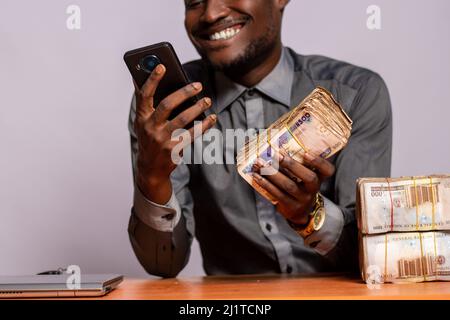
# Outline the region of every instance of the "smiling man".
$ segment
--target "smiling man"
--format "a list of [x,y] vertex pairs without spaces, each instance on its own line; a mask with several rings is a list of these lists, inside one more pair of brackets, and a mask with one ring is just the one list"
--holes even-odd
[[[158,106],[154,105],[152,97],[165,72],[165,66],[157,66],[143,87],[136,91],[131,108],[129,123],[135,184],[134,202],[129,227],[130,240],[140,263],[151,274],[166,277],[176,276],[188,262],[193,235],[199,240],[206,274],[291,273],[307,273],[356,270],[357,264],[357,233],[355,223],[355,182],[358,177],[390,176],[392,133],[391,107],[387,89],[381,77],[368,70],[322,56],[302,56],[281,44],[282,17],[289,0],[185,0],[185,26],[189,37],[202,59],[183,65],[193,83],[165,98]],[[207,115],[201,124],[202,133],[213,127],[223,132],[228,129],[241,130],[266,128],[277,119],[294,107],[317,86],[325,87],[333,94],[353,121],[352,135],[346,148],[328,160],[308,154],[303,165],[287,156],[280,162],[280,171],[270,176],[253,175],[257,182],[277,197],[277,206],[272,205],[240,177],[234,164],[173,164],[171,154],[177,143],[170,139],[175,128],[183,128],[201,113]],[[205,97],[169,122],[170,113],[183,102],[202,91]],[[326,216],[321,228],[311,229],[312,216],[320,210]],[[224,147],[223,154],[234,158],[240,145],[231,148]]]

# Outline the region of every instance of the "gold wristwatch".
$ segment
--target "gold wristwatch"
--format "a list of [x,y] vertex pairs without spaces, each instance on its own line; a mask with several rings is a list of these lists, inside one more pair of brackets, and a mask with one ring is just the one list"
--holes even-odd
[[319,230],[323,226],[325,219],[326,214],[325,211],[323,197],[317,192],[315,204],[313,209],[309,215],[309,219],[306,225],[299,225],[292,222],[288,220],[289,225],[298,233],[301,237],[306,238],[313,233]]

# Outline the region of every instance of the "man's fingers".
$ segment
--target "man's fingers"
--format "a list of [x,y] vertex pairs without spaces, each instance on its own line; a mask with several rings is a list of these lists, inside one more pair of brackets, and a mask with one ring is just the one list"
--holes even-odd
[[[270,181],[263,177],[259,174],[254,171],[252,175],[255,182],[272,195],[273,195],[278,202],[279,203],[277,207],[286,208],[295,208],[299,207],[299,202],[284,192]],[[297,212],[288,210],[281,210],[280,212],[288,219],[293,218],[295,214],[299,214]]]
[[140,118],[145,120],[149,118],[152,113],[154,112],[153,99],[156,90],[159,84],[165,73],[165,67],[160,63],[152,72],[140,90],[135,82],[134,83],[138,100],[136,108],[136,114],[138,119]]
[[176,91],[165,98],[160,102],[152,116],[155,123],[161,124],[167,121],[172,111],[184,102],[199,93],[202,89],[202,84],[198,82],[193,83],[189,84],[182,88]]
[[274,174],[264,176],[264,178],[271,182],[272,183],[281,190],[289,194],[295,198],[301,200],[304,194],[304,192],[300,189],[299,185],[291,179],[279,171],[275,171],[277,172]]
[[304,156],[305,164],[308,165],[313,168],[317,169],[318,173],[318,175],[321,181],[332,176],[335,172],[335,167],[332,163],[327,160],[322,158],[323,157],[317,157],[309,153],[305,153]]
[[280,168],[284,168],[289,170],[289,172],[293,173],[296,177],[302,181],[305,188],[308,192],[318,192],[320,188],[320,184],[321,182],[319,178],[315,172],[309,169],[290,157],[291,156],[285,155],[282,159],[279,164]]
[[163,77],[165,73],[166,70],[164,65],[160,64],[155,67],[155,68],[150,75],[144,84],[141,89],[141,93],[142,93],[144,97],[153,97],[155,93],[160,81]]
[[200,136],[209,129],[215,124],[217,120],[217,116],[213,114],[209,116],[200,123],[196,123],[193,127],[188,130],[181,129],[181,133],[177,134],[172,133],[171,142],[172,140],[172,159],[173,163],[179,163],[179,158],[182,157],[183,152],[184,148],[192,143],[196,138]]
[[287,197],[287,195],[281,190],[276,186],[268,180],[260,175],[259,173],[253,171],[252,175],[255,181],[264,189],[270,193],[279,201],[285,201]]
[[181,133],[177,134],[172,134],[172,141],[175,141],[175,145],[181,143],[179,146],[181,149],[190,144],[198,137],[202,135],[206,131],[212,127],[213,127],[217,120],[217,116],[214,114],[210,115],[200,123],[196,123],[193,127],[188,130],[181,130]]
[[195,105],[179,114],[177,117],[170,122],[170,130],[172,131],[177,129],[184,128],[193,121],[201,114],[211,106],[211,99],[206,97],[198,101]]
[[217,120],[217,116],[218,115],[212,114],[205,119],[200,123],[195,124],[194,126],[187,131],[189,135],[191,144],[197,137],[199,137],[200,136],[212,127],[213,127]]

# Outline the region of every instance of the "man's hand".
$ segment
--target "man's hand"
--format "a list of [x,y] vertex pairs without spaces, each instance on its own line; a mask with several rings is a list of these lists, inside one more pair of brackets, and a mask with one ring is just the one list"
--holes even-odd
[[[136,117],[134,125],[138,143],[137,170],[137,184],[143,194],[150,200],[159,204],[164,204],[170,199],[172,188],[170,181],[170,174],[177,166],[172,160],[172,151],[179,141],[172,141],[172,133],[177,129],[183,128],[190,123],[211,106],[211,101],[208,97],[201,99],[194,105],[181,113],[172,120],[168,120],[172,111],[185,101],[199,93],[202,89],[201,83],[192,83],[174,92],[161,101],[158,106],[154,106],[154,95],[160,81],[165,73],[165,67],[160,64],[153,71],[140,90],[135,83],[136,107]],[[216,115],[210,115],[200,123],[189,129],[190,143],[196,138],[193,131],[203,133],[212,127],[216,121]],[[199,125],[201,130],[196,129]]]
[[268,165],[259,160],[254,169],[253,177],[260,186],[275,196],[278,202],[276,208],[285,218],[296,224],[303,225],[309,221],[308,215],[312,210],[315,204],[316,195],[320,190],[321,183],[335,173],[335,166],[330,162],[320,157],[315,157],[307,153],[304,156],[304,166],[289,156],[277,154],[280,170],[271,168],[273,174],[262,176],[260,175],[262,167]]

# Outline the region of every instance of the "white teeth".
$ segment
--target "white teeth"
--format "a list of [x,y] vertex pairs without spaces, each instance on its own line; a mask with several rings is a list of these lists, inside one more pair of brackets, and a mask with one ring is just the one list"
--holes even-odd
[[210,35],[210,40],[227,40],[233,37],[240,32],[240,29],[226,28],[228,29],[223,30],[219,32],[213,33],[215,34]]

